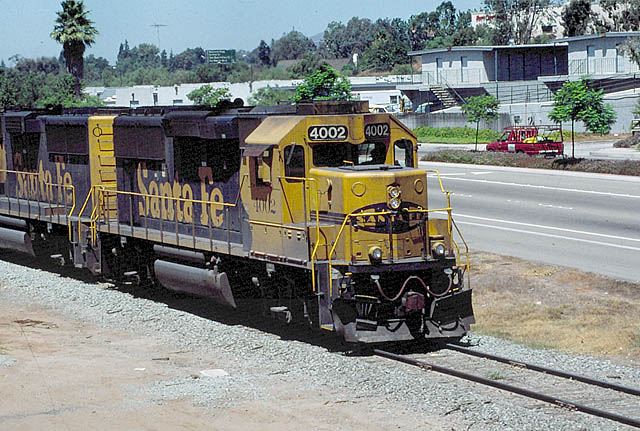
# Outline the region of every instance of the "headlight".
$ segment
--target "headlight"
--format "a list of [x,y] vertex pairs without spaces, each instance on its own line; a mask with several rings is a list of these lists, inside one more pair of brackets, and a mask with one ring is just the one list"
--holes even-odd
[[432,251],[434,256],[439,257],[439,258],[444,257],[446,250],[446,249],[443,243],[439,242],[432,244]]
[[382,250],[379,246],[374,246],[369,249],[369,257],[371,262],[374,263],[379,263],[382,259]]
[[389,196],[392,198],[399,198],[401,193],[399,188],[397,187],[389,187],[388,192]]
[[389,207],[394,210],[396,210],[400,207],[401,203],[400,199],[398,198],[391,198],[389,202]]

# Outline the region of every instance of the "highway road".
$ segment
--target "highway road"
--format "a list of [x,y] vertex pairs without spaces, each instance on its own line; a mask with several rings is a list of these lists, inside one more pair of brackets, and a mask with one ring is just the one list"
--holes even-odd
[[[564,266],[597,273],[628,281],[640,282],[640,177],[630,177],[543,170],[420,162],[420,167],[439,170],[445,188],[453,191],[452,204],[454,218],[471,249],[519,257],[524,259]],[[429,173],[429,206],[445,207],[445,201],[433,173]]]

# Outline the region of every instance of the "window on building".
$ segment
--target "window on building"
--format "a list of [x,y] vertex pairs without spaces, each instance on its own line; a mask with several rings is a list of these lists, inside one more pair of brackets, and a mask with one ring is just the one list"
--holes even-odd
[[436,66],[439,70],[440,69],[443,67],[442,62],[442,58],[436,58]]
[[590,57],[595,57],[595,46],[593,45],[588,45],[587,48],[587,56]]

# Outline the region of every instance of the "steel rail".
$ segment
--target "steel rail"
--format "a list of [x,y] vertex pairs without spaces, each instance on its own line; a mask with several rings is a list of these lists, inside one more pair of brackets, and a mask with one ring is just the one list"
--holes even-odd
[[541,366],[534,364],[518,361],[484,352],[475,351],[464,347],[449,343],[443,343],[443,346],[451,350],[477,357],[487,359],[511,365],[515,367],[541,372],[547,374],[565,378],[597,386],[633,395],[640,396],[640,389],[621,385],[614,383],[596,379],[581,375],[562,371]]
[[422,368],[428,371],[432,371],[456,377],[517,394],[572,410],[578,411],[635,427],[640,428],[640,420],[624,416],[614,413],[598,409],[574,402],[551,396],[519,387],[499,382],[475,375],[452,369],[436,365],[377,349],[373,349],[373,353],[379,356]]

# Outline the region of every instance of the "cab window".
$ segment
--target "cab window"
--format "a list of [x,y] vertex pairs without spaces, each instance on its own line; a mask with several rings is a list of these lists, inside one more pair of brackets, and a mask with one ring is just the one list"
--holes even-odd
[[365,142],[358,145],[354,145],[347,142],[337,142],[333,143],[321,143],[312,145],[312,157],[314,166],[323,167],[335,167],[353,165],[384,164],[386,157],[386,145],[382,143]]
[[377,143],[365,142],[365,143],[358,145],[358,164],[384,164],[386,156],[386,147],[384,143],[376,142]]
[[395,160],[396,164],[401,166],[408,167],[414,167],[413,143],[409,140],[404,139],[395,142],[394,146],[395,154]]
[[298,177],[303,178],[305,177],[304,154],[304,148],[299,145],[292,145],[285,147],[284,151],[285,171],[285,177]]

